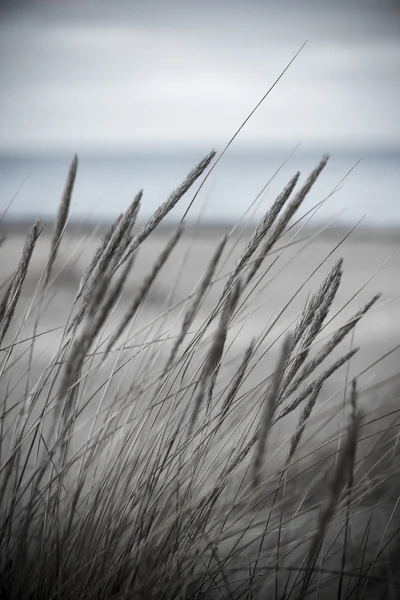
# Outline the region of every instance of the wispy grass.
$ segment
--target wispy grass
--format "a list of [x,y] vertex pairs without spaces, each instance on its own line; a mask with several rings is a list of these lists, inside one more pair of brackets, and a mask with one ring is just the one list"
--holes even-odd
[[[336,299],[346,265],[338,258],[291,327],[276,337],[272,326],[261,322],[259,334],[247,341],[238,357],[231,352],[251,316],[252,282],[278,260],[287,247],[285,233],[329,159],[326,155],[295,193],[301,174],[296,174],[261,219],[230,271],[222,277],[217,269],[230,252],[231,234],[221,238],[194,290],[182,301],[166,296],[158,316],[145,325],[142,314],[155,283],[177,255],[185,233],[183,223],[175,230],[144,279],[138,281],[134,270],[138,250],[146,252],[146,240],[189,189],[212,164],[216,153],[206,155],[142,228],[137,223],[143,192],[139,192],[124,214],[114,221],[81,277],[64,322],[60,313],[59,335],[47,363],[35,377],[40,342],[47,333],[39,324],[46,316],[47,299],[58,285],[52,277],[56,256],[68,226],[69,209],[78,163],[76,156],[72,162],[51,243],[51,253],[33,304],[21,312],[16,311],[40,229],[38,221],[30,229],[16,273],[2,289],[0,308],[1,371],[0,518],[0,596],[7,599],[73,598],[78,599],[300,598],[315,597],[354,598],[398,589],[393,560],[399,547],[397,537],[398,457],[396,431],[398,424],[395,389],[391,387],[384,417],[393,421],[370,431],[375,419],[371,404],[364,404],[362,391],[347,394],[343,409],[349,416],[343,426],[334,421],[323,443],[313,443],[323,419],[320,397],[327,381],[352,359],[358,349],[340,346],[378,299],[377,293],[347,322],[338,325],[321,346],[321,336]],[[365,451],[367,436],[377,439],[372,450]],[[378,529],[379,519],[387,517],[386,526]]]

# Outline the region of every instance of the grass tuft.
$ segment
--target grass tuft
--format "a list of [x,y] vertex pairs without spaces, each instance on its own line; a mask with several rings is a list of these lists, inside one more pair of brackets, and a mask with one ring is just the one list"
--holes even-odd
[[[268,303],[270,288],[258,285],[294,242],[303,220],[292,221],[328,161],[325,155],[295,194],[301,174],[294,176],[261,219],[240,252],[232,231],[218,242],[203,273],[190,293],[182,296],[180,282],[192,274],[182,269],[187,257],[180,250],[187,234],[183,221],[170,236],[142,279],[136,271],[139,260],[147,260],[148,238],[215,159],[212,151],[200,162],[143,226],[137,224],[143,192],[138,193],[127,210],[114,221],[78,278],[67,307],[58,298],[61,276],[51,278],[68,237],[68,218],[79,159],[73,158],[51,241],[50,256],[31,300],[23,291],[41,229],[38,221],[30,228],[18,266],[10,280],[0,283],[0,388],[1,392],[0,461],[0,597],[9,600],[64,599],[109,600],[278,598],[282,599],[398,597],[400,582],[398,572],[399,474],[397,389],[391,383],[390,392],[378,401],[378,388],[364,389],[356,379],[349,383],[345,372],[359,348],[342,348],[343,341],[378,302],[378,293],[350,319],[326,333],[346,268],[342,258],[336,260],[293,324],[284,321],[285,311],[305,284],[297,290],[271,326],[255,314],[254,299]],[[57,328],[41,325],[52,314],[58,318]],[[161,287],[165,272],[170,284],[170,294]],[[336,386],[336,392],[327,399],[327,385]],[[246,336],[251,323],[259,323],[259,327]],[[2,238],[0,251],[5,253],[8,240]],[[152,297],[163,297],[153,307]]]

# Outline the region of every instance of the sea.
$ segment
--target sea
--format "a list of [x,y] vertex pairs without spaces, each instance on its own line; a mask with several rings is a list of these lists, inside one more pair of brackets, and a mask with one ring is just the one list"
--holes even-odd
[[[321,158],[322,152],[316,149],[298,150],[293,153],[252,151],[226,152],[205,179],[201,177],[171,212],[167,221],[179,221],[191,205],[186,218],[190,221],[204,224],[258,219],[270,206],[281,190],[297,171],[301,172],[300,186]],[[188,173],[208,151],[205,150],[169,153],[137,152],[122,155],[86,154],[79,156],[79,165],[71,210],[71,219],[81,222],[96,223],[108,222],[126,209],[140,188],[144,190],[140,217],[145,220],[180,184]],[[368,227],[400,227],[400,150],[379,151],[362,148],[356,151],[333,152],[326,168],[302,206],[300,213],[304,222],[350,225],[360,223]],[[7,221],[25,221],[36,217],[54,220],[72,156],[59,154],[44,156],[4,155],[0,156],[0,212]]]

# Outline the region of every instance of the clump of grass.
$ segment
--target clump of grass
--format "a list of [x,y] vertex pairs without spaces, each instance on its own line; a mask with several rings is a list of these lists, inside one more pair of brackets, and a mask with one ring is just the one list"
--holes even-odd
[[[135,279],[135,258],[157,226],[210,165],[215,153],[208,153],[141,229],[135,232],[143,192],[139,192],[129,208],[110,227],[82,277],[51,358],[35,380],[33,373],[48,298],[57,282],[50,279],[67,224],[78,162],[75,156],[67,180],[43,278],[27,310],[18,316],[15,311],[41,227],[37,221],[30,230],[19,265],[10,283],[3,288],[0,309],[1,364],[0,527],[0,596],[6,599],[72,598],[76,599],[303,598],[359,598],[396,590],[397,523],[398,461],[395,436],[396,414],[390,427],[364,434],[376,417],[354,385],[344,405],[349,421],[331,428],[324,444],[313,441],[322,421],[319,398],[325,382],[355,355],[357,347],[329,358],[379,298],[376,294],[351,320],[339,326],[318,350],[317,346],[340,285],[344,266],[339,258],[282,342],[272,339],[271,329],[252,340],[235,363],[229,354],[248,303],[276,251],[300,206],[329,160],[326,155],[295,194],[300,176],[297,172],[260,221],[232,270],[222,277],[218,271],[232,235],[222,238],[196,288],[182,303],[166,298],[164,309],[154,322],[144,324],[139,315],[158,276],[177,255],[185,224],[179,226],[142,282]],[[125,312],[117,308],[129,280],[136,281]],[[207,307],[207,296],[218,284],[221,291],[212,308]],[[262,366],[263,380],[251,379],[252,369]]]

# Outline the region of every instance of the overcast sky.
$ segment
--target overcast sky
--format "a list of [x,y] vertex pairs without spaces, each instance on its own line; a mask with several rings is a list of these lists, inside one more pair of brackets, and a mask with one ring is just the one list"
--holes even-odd
[[307,39],[305,48],[240,136],[240,143],[270,146],[304,144],[331,148],[335,146],[376,147],[400,144],[400,2],[384,0],[274,0],[158,0],[28,0],[24,1],[0,0],[0,152],[122,152],[140,149],[173,149],[223,145]]

